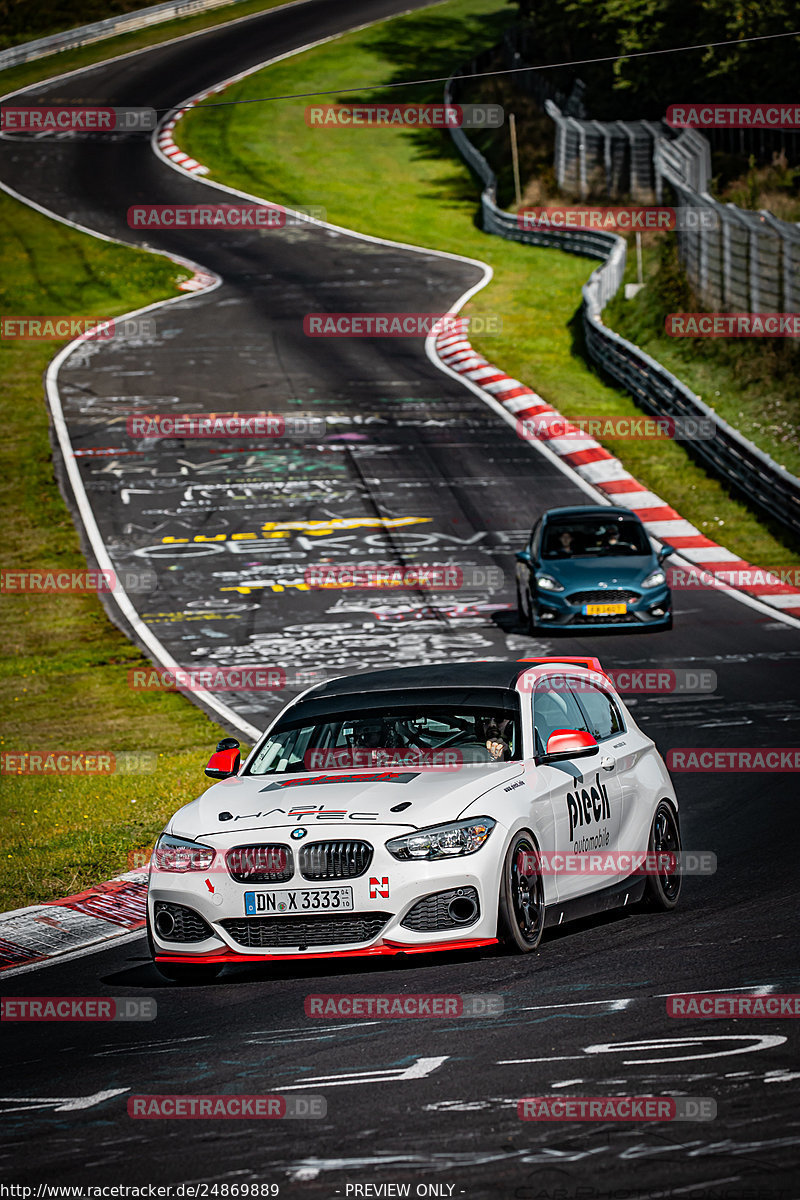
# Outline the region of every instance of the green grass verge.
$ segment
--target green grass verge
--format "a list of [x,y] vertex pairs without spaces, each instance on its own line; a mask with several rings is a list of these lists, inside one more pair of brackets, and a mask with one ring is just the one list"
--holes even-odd
[[[126,683],[129,668],[146,664],[140,652],[110,623],[97,596],[3,595],[0,605],[0,706],[3,713],[1,751],[58,749],[157,751],[157,773],[101,776],[3,776],[1,794],[0,911],[63,896],[127,869],[131,850],[150,844],[173,810],[203,790],[203,763],[222,731],[179,693],[132,692]],[[173,295],[181,270],[164,258],[108,244],[71,230],[0,194],[0,265],[5,283],[0,300],[5,314],[112,316]],[[0,354],[5,387],[0,395],[0,484],[4,514],[3,569],[85,569],[78,536],[54,478],[42,375],[61,343],[2,341]]]
[[229,22],[234,19],[278,7],[287,0],[245,0],[230,6],[192,16],[179,18],[148,28],[124,34],[82,47],[50,55],[0,72],[0,95],[8,94],[21,87],[120,55]]
[[[568,417],[590,415],[634,415],[639,412],[631,399],[602,381],[584,359],[579,318],[580,289],[596,263],[552,250],[525,247],[483,234],[477,226],[477,186],[444,132],[380,129],[308,128],[302,100],[212,108],[200,106],[177,126],[181,147],[211,169],[211,177],[277,202],[324,205],[331,221],[368,233],[481,258],[493,266],[496,278],[472,302],[466,312],[502,314],[503,335],[473,338],[473,344],[494,363],[532,386]],[[249,77],[226,92],[226,100],[337,89],[326,101],[381,100],[440,101],[440,85],[393,91],[381,86],[408,76],[410,63],[417,77],[438,76],[471,57],[475,48],[496,43],[511,14],[501,0],[450,0],[436,8],[398,18],[303,53]],[[773,564],[800,562],[798,551],[778,526],[768,526],[697,465],[680,445],[668,442],[606,441],[608,447],[643,484],[660,494],[688,520],[750,562]],[[374,93],[347,93],[366,80],[377,81]]]

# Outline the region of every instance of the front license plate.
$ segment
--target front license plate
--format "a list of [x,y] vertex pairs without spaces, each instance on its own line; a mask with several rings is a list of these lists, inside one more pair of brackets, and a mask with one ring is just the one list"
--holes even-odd
[[588,604],[583,606],[583,615],[598,616],[627,614],[627,604],[623,603],[610,603],[606,604]]
[[353,910],[353,892],[351,887],[339,887],[329,889],[299,890],[249,891],[244,894],[245,915],[250,916],[272,914],[284,914],[304,912]]

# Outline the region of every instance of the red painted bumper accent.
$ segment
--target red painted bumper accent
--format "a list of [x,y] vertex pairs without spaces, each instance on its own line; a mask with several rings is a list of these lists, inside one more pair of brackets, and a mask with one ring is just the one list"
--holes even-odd
[[229,951],[199,955],[172,955],[156,954],[155,962],[197,965],[201,964],[218,965],[229,963],[282,961],[295,960],[382,956],[386,955],[428,953],[478,948],[497,944],[498,938],[486,938],[410,946],[388,943],[373,947],[346,951],[328,951],[311,953],[254,955]]

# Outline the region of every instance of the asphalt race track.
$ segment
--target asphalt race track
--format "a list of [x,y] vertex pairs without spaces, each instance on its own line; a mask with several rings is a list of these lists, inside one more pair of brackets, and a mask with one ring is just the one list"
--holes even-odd
[[[277,964],[271,972],[229,967],[215,987],[179,988],[163,982],[150,965],[144,937],[6,978],[3,995],[155,996],[158,1020],[145,1024],[20,1024],[4,1031],[2,1175],[27,1184],[275,1183],[284,1197],[345,1197],[347,1185],[411,1184],[410,1194],[564,1200],[686,1197],[692,1200],[794,1199],[800,1194],[797,1035],[789,1019],[675,1020],[666,1016],[664,996],[680,991],[798,992],[796,867],[797,799],[791,774],[684,774],[676,776],[685,847],[717,854],[717,874],[688,880],[675,914],[601,917],[546,935],[539,953],[518,959],[493,950],[368,964]],[[524,443],[481,401],[426,359],[421,339],[308,339],[302,316],[319,311],[443,311],[482,277],[478,266],[305,226],[254,233],[149,230],[146,243],[190,259],[223,279],[219,288],[154,311],[155,335],[140,342],[109,341],[66,360],[57,382],[85,488],[115,568],[156,571],[157,590],[130,596],[142,621],[180,665],[260,665],[337,672],[395,663],[596,653],[605,666],[711,668],[718,682],[712,694],[636,698],[630,706],[660,748],[790,746],[798,743],[800,630],[719,592],[676,592],[675,630],[660,635],[531,640],[516,625],[512,553],[543,509],[587,500],[573,479]],[[422,5],[410,0],[312,0],[34,88],[25,102],[144,105],[164,110],[237,71],[337,31]],[[215,193],[156,158],[145,135],[0,141],[2,182],[53,213],[122,240],[142,242],[124,221],[132,203],[207,203]],[[296,587],[309,565],[366,561],[500,567],[506,583],[441,597],[307,592]],[[583,1095],[666,1093],[715,1099],[718,1116],[711,1122],[542,1125],[517,1119],[516,1101],[560,1091]],[[324,439],[145,443],[127,435],[126,418],[140,412],[264,411],[326,416]],[[132,1121],[125,1100],[136,1093],[278,1092],[325,1095],[328,1115],[311,1121]],[[503,1017],[416,1020],[318,1020],[304,1016],[304,998],[313,992],[502,993]],[[244,727],[261,727],[289,693],[241,692],[222,697]]]

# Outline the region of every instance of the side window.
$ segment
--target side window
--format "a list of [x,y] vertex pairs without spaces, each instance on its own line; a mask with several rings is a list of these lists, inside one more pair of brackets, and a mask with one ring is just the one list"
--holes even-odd
[[573,694],[568,688],[576,684],[562,676],[542,680],[535,688],[532,696],[535,743],[535,752],[537,756],[544,754],[549,736],[557,729],[571,729],[587,731],[587,722]]
[[578,694],[580,704],[587,717],[589,730],[599,743],[626,730],[620,713],[611,696],[593,685],[582,682]]

